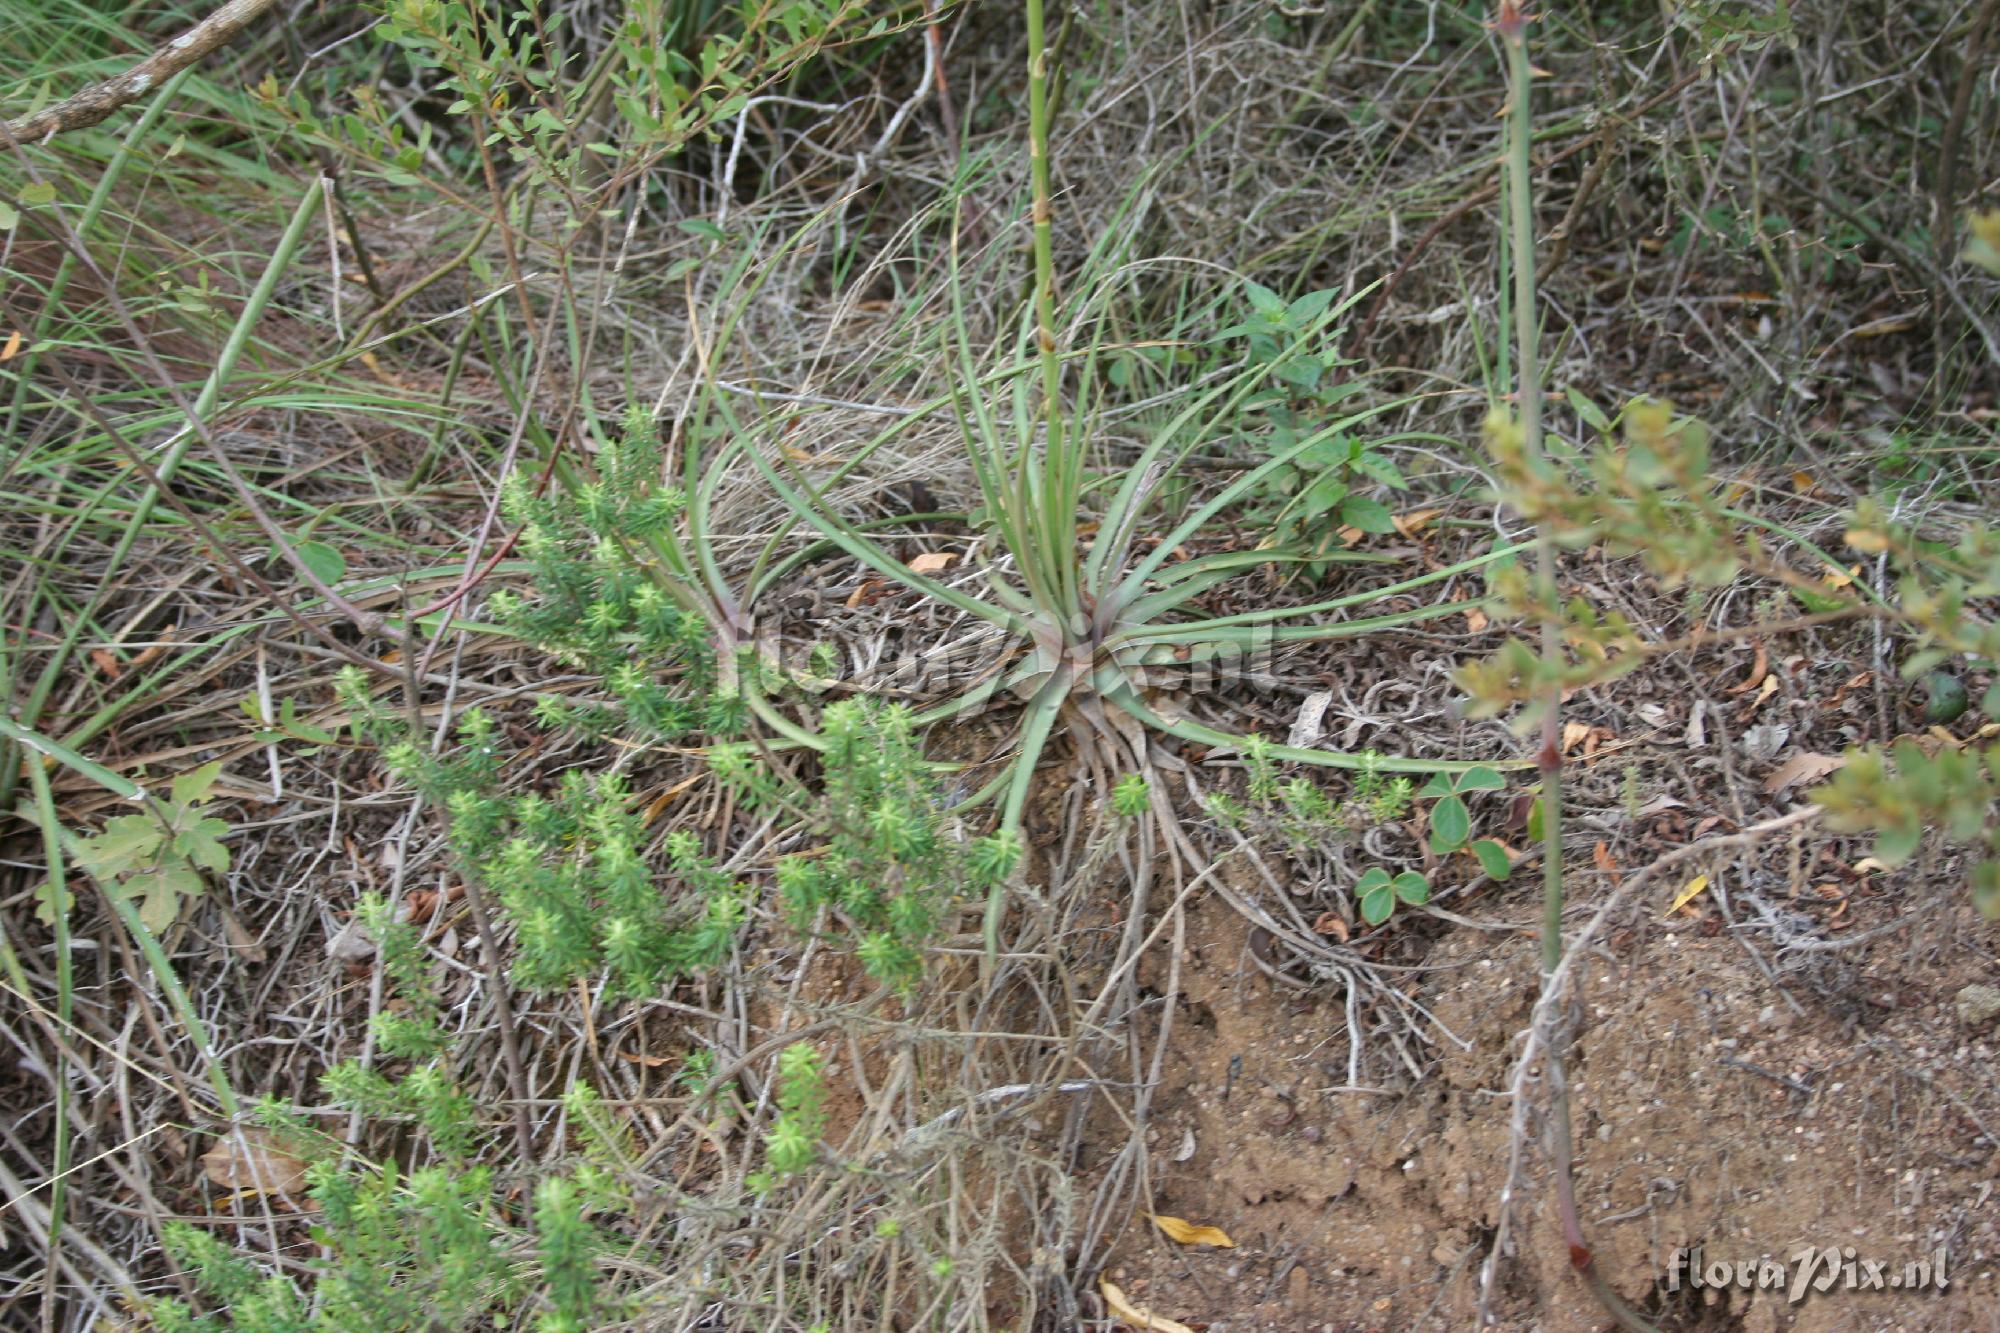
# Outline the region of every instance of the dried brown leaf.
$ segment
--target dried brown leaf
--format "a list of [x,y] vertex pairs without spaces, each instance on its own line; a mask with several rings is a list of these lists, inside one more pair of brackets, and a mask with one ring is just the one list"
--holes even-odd
[[1414,539],[1421,530],[1445,512],[1441,509],[1432,508],[1415,510],[1404,514],[1392,515],[1392,522],[1399,533],[1406,538]]
[[624,1061],[647,1068],[658,1068],[677,1062],[677,1058],[670,1056],[620,1051],[617,1056]]
[[1789,759],[1766,780],[1764,785],[1766,793],[1777,794],[1792,786],[1817,782],[1845,765],[1846,757],[1813,752],[1802,752]]
[[1348,925],[1338,911],[1329,909],[1320,914],[1313,923],[1315,933],[1337,937],[1343,943],[1349,940],[1350,934]]
[[236,955],[254,963],[262,963],[268,961],[268,952],[257,938],[231,913],[225,910],[222,914],[224,934],[230,948]]
[[294,1195],[304,1193],[306,1164],[276,1147],[269,1132],[252,1127],[243,1129],[219,1139],[200,1159],[204,1176],[217,1186],[234,1191]]
[[1742,682],[1729,688],[1728,693],[1732,695],[1739,695],[1759,687],[1768,676],[1768,658],[1767,649],[1761,642],[1755,646],[1755,658],[1749,674]]

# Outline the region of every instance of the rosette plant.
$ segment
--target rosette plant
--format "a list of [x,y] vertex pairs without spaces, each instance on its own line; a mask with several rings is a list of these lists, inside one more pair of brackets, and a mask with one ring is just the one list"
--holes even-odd
[[[1396,400],[1335,416],[1221,487],[1176,520],[1160,503],[1164,491],[1186,479],[1188,464],[1228,433],[1244,402],[1264,385],[1265,368],[1253,363],[1183,392],[1134,458],[1113,462],[1096,445],[1106,402],[1108,348],[1098,333],[1066,353],[1055,293],[1048,156],[1047,58],[1040,0],[1029,0],[1028,19],[1034,274],[1033,303],[1011,355],[981,367],[967,330],[964,276],[954,243],[950,269],[953,316],[941,354],[957,368],[952,393],[895,421],[860,447],[841,469],[842,476],[939,411],[955,413],[982,504],[973,519],[998,545],[981,586],[956,586],[913,567],[846,517],[790,453],[750,448],[746,455],[805,524],[866,568],[998,628],[1011,645],[974,683],[915,720],[933,722],[1012,696],[1024,701],[1012,757],[978,797],[999,797],[1001,834],[1019,856],[1020,826],[1039,760],[1060,723],[1068,722],[1080,759],[1107,794],[1118,773],[1149,770],[1147,730],[1212,747],[1241,748],[1253,739],[1158,709],[1148,697],[1149,670],[1170,663],[1225,681],[1242,664],[1281,645],[1360,637],[1462,611],[1467,603],[1443,601],[1368,614],[1368,609],[1504,560],[1532,544],[1522,543],[1382,586],[1296,606],[1221,615],[1204,614],[1198,599],[1228,580],[1275,562],[1379,561],[1388,558],[1357,551],[1305,552],[1271,546],[1186,554],[1208,526],[1279,472],[1408,402]],[[1084,263],[1067,328],[1103,328],[1105,306],[1132,266],[1117,251],[1140,197],[1135,193]],[[1262,743],[1260,752],[1276,761],[1400,773],[1458,773],[1510,763],[1389,757]],[[1364,291],[1285,327],[1290,352],[1326,338]],[[1163,783],[1150,783],[1155,812],[1171,820]],[[1412,437],[1388,434],[1373,442],[1379,448]]]

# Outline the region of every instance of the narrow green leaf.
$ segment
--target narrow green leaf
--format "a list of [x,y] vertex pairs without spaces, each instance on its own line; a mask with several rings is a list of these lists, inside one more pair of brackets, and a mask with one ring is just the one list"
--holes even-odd
[[1914,679],[1926,673],[1946,660],[1950,655],[1949,650],[1934,648],[1918,652],[1912,655],[1902,663],[1899,673],[1904,680]]
[[60,742],[0,717],[0,736],[63,764],[127,800],[140,801],[144,799],[144,792],[139,786],[115,772],[92,761]]
[[1566,390],[1566,396],[1571,406],[1582,420],[1593,429],[1605,435],[1611,434],[1613,430],[1612,423],[1603,411],[1578,389],[1571,387]]

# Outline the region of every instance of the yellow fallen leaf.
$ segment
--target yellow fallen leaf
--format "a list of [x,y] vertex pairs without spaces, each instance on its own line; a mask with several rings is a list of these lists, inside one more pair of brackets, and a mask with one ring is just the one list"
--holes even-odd
[[1670,906],[1667,915],[1671,916],[1685,906],[1708,887],[1710,881],[1708,876],[1704,874],[1695,877],[1688,882],[1677,895]]
[[1166,1236],[1180,1244],[1204,1245],[1225,1248],[1235,1248],[1235,1243],[1222,1229],[1212,1226],[1191,1223],[1178,1217],[1148,1213],[1147,1215]]
[[667,789],[651,802],[642,815],[642,824],[650,826],[678,796],[694,785],[708,776],[706,772],[698,772],[694,775]]
[[909,563],[909,567],[914,573],[926,575],[945,571],[956,558],[956,553],[938,552],[928,552],[917,555]]
[[19,352],[23,339],[20,330],[14,330],[9,335],[5,343],[4,347],[0,347],[0,362],[8,361],[14,358]]
[[1154,1333],[1193,1333],[1192,1329],[1180,1322],[1150,1313],[1142,1308],[1132,1305],[1120,1288],[1102,1276],[1098,1287],[1113,1317],[1132,1327]]
[[1828,570],[1822,577],[1822,581],[1828,588],[1836,590],[1847,587],[1861,571],[1861,566],[1857,564],[1845,570],[1829,565]]
[[1893,869],[1888,864],[1874,857],[1866,857],[1857,861],[1852,868],[1858,875],[1873,872],[1885,872]]
[[1890,317],[1866,323],[1852,329],[1848,336],[1860,339],[1869,339],[1882,337],[1904,332],[1916,327],[1916,321],[1902,317]]

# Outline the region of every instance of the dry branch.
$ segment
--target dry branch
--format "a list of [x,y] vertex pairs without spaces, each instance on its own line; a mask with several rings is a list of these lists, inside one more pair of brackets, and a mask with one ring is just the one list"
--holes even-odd
[[6,124],[6,134],[19,142],[36,142],[59,133],[98,125],[122,107],[230,41],[272,4],[272,0],[231,0],[194,27],[155,50],[153,54],[124,73],[90,87],[39,112]]

